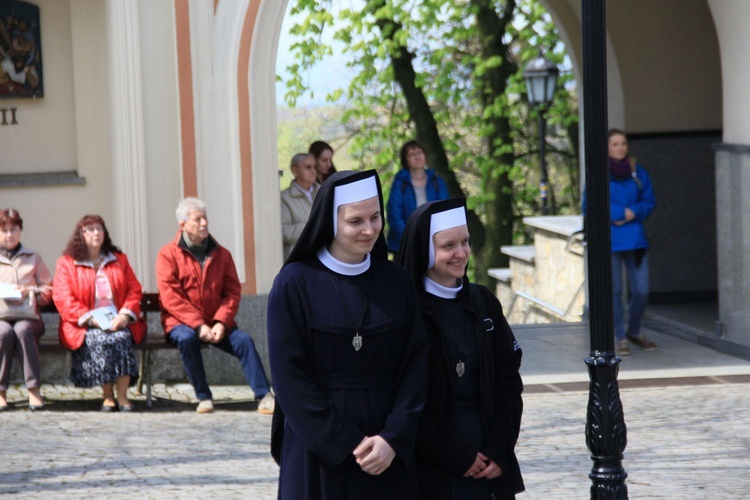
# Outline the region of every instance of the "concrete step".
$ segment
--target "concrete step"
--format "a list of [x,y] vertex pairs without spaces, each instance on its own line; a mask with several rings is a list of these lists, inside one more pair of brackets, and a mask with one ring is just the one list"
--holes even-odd
[[494,268],[488,270],[488,275],[498,281],[509,285],[512,278],[512,274],[510,268]]
[[534,245],[513,245],[509,246],[501,246],[501,253],[507,255],[513,259],[513,258],[534,264],[536,257],[536,250]]

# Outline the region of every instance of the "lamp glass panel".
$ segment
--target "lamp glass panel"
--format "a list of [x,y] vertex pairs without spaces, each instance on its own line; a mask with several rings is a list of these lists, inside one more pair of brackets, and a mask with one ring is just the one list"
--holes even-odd
[[530,102],[536,104],[544,102],[545,96],[546,77],[542,75],[538,75],[527,78],[527,86],[529,90],[529,98]]
[[534,92],[534,88],[532,82],[532,77],[527,76],[526,75],[525,80],[527,91],[528,98],[530,103],[535,103]]
[[545,78],[546,82],[545,97],[545,102],[549,103],[553,101],[556,87],[557,75],[552,74]]

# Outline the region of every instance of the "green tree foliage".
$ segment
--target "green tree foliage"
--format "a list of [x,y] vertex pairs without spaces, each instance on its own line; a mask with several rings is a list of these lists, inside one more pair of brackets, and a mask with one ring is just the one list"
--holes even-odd
[[[522,74],[524,66],[541,52],[559,66],[565,62],[565,52],[548,14],[536,0],[367,0],[339,2],[332,0],[292,0],[292,13],[301,19],[291,30],[297,41],[292,45],[296,63],[289,67],[285,99],[291,107],[308,90],[307,70],[332,54],[332,46],[321,41],[324,30],[333,30],[333,37],[341,46],[356,74],[347,87],[328,95],[329,102],[346,102],[342,121],[351,138],[349,149],[357,167],[378,169],[386,189],[398,168],[398,150],[405,141],[415,138],[427,147],[429,165],[445,179],[452,196],[468,197],[476,279],[486,281],[488,268],[507,266],[507,258],[500,253],[500,246],[525,240],[522,217],[536,213],[539,187],[537,111],[529,108]],[[563,72],[554,105],[548,110],[548,168],[550,175],[552,213],[578,213],[579,199],[577,119],[570,72]]]
[[277,111],[278,118],[277,137],[277,159],[280,171],[280,186],[282,190],[288,187],[293,177],[290,171],[290,163],[293,156],[298,153],[305,153],[312,142],[323,138],[336,150],[335,164],[338,169],[353,169],[356,165],[348,153],[348,141],[351,135],[342,122],[342,116],[346,109],[341,105],[331,105],[318,107],[300,108],[282,108]]

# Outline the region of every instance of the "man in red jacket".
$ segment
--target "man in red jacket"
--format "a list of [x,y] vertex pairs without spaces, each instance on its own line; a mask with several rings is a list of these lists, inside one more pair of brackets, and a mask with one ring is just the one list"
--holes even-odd
[[208,385],[201,354],[201,342],[208,342],[239,359],[248,382],[259,401],[258,412],[273,415],[274,401],[265,372],[252,339],[249,335],[238,329],[235,318],[239,308],[241,289],[235,265],[229,251],[219,245],[209,233],[205,204],[196,198],[185,198],[179,203],[176,214],[180,229],[174,240],[163,247],[158,254],[156,265],[157,282],[162,306],[162,325],[170,341],[177,345],[182,357],[185,369],[199,401],[197,413],[209,413],[213,411],[212,394]]

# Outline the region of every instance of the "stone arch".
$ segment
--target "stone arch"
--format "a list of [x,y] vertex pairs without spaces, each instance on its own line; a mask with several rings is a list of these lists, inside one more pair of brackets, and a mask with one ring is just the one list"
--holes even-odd
[[[282,262],[281,235],[276,150],[275,59],[280,31],[288,0],[271,2],[259,0],[216,0],[212,2],[188,2],[193,105],[195,136],[195,170],[194,175],[195,194],[209,203],[212,231],[221,236],[222,242],[234,255],[244,294],[254,295],[267,293]],[[191,185],[183,179],[184,186]]]
[[[612,4],[608,10],[608,116],[610,125],[643,135],[650,141],[647,153],[660,168],[665,187],[674,167],[662,161],[662,156],[668,154],[668,147],[654,140],[653,134],[677,134],[719,130],[722,124],[720,56],[716,32],[708,3],[704,0],[686,5],[680,0],[665,0],[656,7],[647,0],[631,0],[626,4]],[[249,57],[250,119],[254,195],[252,205],[255,211],[255,264],[259,291],[268,290],[275,273],[281,264],[280,233],[278,226],[278,185],[275,149],[276,129],[274,75],[279,36],[288,0],[275,1],[244,0],[243,4],[251,8],[258,3]],[[581,9],[580,0],[540,0],[552,17],[571,58],[576,81],[582,82]],[[656,271],[656,281],[663,290],[709,287],[716,277],[707,273],[700,284],[691,283],[677,276],[662,276]],[[686,80],[679,69],[695,63],[706,70],[698,77]],[[696,238],[715,241],[715,228],[709,217],[705,222],[705,235]],[[707,213],[715,211],[714,201],[705,199]],[[668,248],[664,248],[664,255],[675,254]],[[687,267],[695,267],[694,262],[684,262]],[[675,141],[691,142],[680,136]],[[700,189],[704,187],[696,185],[687,189]]]
[[272,2],[267,1],[261,2],[256,21],[248,69],[248,80],[250,88],[251,128],[251,142],[253,173],[253,181],[256,188],[253,203],[256,216],[256,254],[257,284],[259,293],[270,290],[275,275],[282,264],[282,240],[279,215],[280,211],[279,184],[277,158],[277,131],[275,85],[276,60],[281,29],[289,0],[277,0]]
[[[667,0],[655,3],[644,0],[630,0],[626,2],[610,2],[607,6],[607,58],[609,106],[608,111],[609,126],[623,129],[630,134],[632,151],[650,173],[657,196],[657,209],[649,219],[648,226],[651,242],[651,301],[709,300],[717,295],[717,242],[714,143],[720,141],[723,127],[722,62],[714,16],[718,2]],[[582,56],[581,37],[581,5],[579,0],[541,0],[550,13],[569,49],[577,80],[581,81]],[[688,226],[674,221],[690,221]]]

